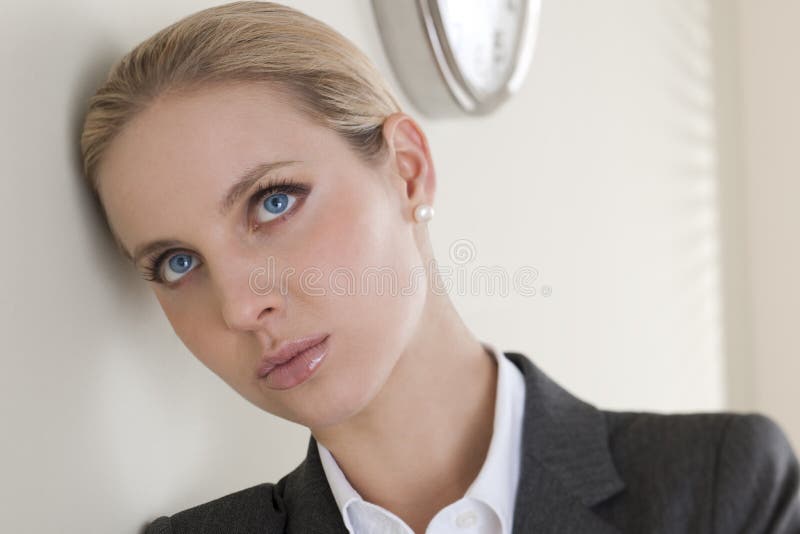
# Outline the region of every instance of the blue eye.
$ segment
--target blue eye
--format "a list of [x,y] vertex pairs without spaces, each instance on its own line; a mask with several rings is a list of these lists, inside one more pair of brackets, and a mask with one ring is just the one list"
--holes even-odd
[[[259,212],[257,215],[258,222],[267,222],[276,218],[286,213],[297,200],[295,196],[287,193],[276,193],[266,197],[259,205]],[[262,211],[261,207],[266,214],[262,219],[261,215]]]
[[[190,271],[195,261],[192,255],[184,253],[180,253],[172,256],[168,260],[164,269],[164,280],[170,283],[172,283],[183,277],[186,273]],[[178,274],[176,275],[171,274],[173,272]]]
[[[285,219],[291,216],[298,208],[292,209],[298,199],[305,199],[309,194],[311,189],[308,185],[296,182],[290,179],[282,179],[278,178],[258,187],[257,191],[251,196],[247,204],[248,208],[248,214],[255,209],[257,218],[259,223],[264,223],[280,218]],[[170,287],[186,274],[201,264],[197,255],[184,251],[170,249],[147,259],[143,271],[143,279],[161,284],[166,283]]]

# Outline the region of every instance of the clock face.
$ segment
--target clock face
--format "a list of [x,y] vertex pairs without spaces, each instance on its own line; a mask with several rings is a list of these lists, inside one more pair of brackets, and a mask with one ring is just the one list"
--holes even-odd
[[453,57],[462,76],[476,97],[493,93],[503,87],[511,74],[517,60],[516,53],[524,27],[526,0],[433,0],[433,7],[438,9],[443,28]]

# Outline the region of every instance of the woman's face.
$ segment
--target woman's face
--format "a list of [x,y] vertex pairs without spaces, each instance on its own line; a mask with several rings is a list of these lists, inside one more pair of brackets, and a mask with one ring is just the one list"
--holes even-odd
[[[424,156],[408,142],[380,168],[367,167],[335,132],[311,122],[279,93],[259,84],[233,84],[162,96],[133,119],[111,143],[99,168],[99,192],[110,223],[124,247],[134,255],[137,269],[145,274],[149,260],[159,259],[151,286],[173,329],[190,351],[204,364],[249,401],[274,415],[314,428],[341,422],[367,405],[388,378],[395,363],[414,334],[425,300],[425,282],[417,276],[415,292],[400,292],[415,280],[412,268],[423,264],[412,212],[421,198],[411,199],[405,169],[413,174]],[[289,389],[276,389],[258,375],[263,355],[287,341],[327,333],[327,354],[309,379]],[[264,164],[293,161],[266,174],[254,173],[256,179],[227,209],[221,209],[222,200],[240,177]],[[137,259],[139,249],[160,239],[174,242]],[[270,181],[296,185],[258,193]],[[410,129],[397,127],[395,139],[402,139]],[[394,290],[386,281],[387,274],[396,281]],[[385,282],[382,292],[376,278]]]

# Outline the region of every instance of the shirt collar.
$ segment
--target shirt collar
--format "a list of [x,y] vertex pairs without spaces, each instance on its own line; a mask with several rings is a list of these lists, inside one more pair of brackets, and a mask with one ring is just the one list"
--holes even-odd
[[497,359],[498,367],[493,432],[486,458],[479,473],[465,494],[486,503],[498,514],[504,533],[512,533],[514,507],[520,468],[520,455],[522,428],[524,409],[525,383],[521,372],[491,343],[481,342],[485,349]]
[[[498,362],[497,382],[492,436],[486,458],[477,476],[464,495],[482,501],[495,511],[500,519],[504,533],[511,533],[520,467],[520,454],[525,391],[524,379],[518,368],[511,362],[491,343],[481,341],[482,347]],[[322,466],[335,500],[348,530],[352,531],[352,527],[347,509],[353,501],[364,501],[349,482],[328,449],[322,443],[316,442]]]
[[360,496],[348,481],[330,452],[322,443],[316,441],[320,459],[325,475],[345,524],[349,532],[353,532],[353,528],[346,510],[352,502],[364,500]]

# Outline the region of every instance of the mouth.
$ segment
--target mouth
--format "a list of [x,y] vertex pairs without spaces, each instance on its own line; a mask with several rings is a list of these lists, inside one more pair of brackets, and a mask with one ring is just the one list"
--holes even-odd
[[264,381],[266,385],[272,389],[285,390],[301,384],[310,378],[319,367],[329,352],[328,334],[320,334],[285,343],[276,351],[265,355],[257,371],[258,378]]

